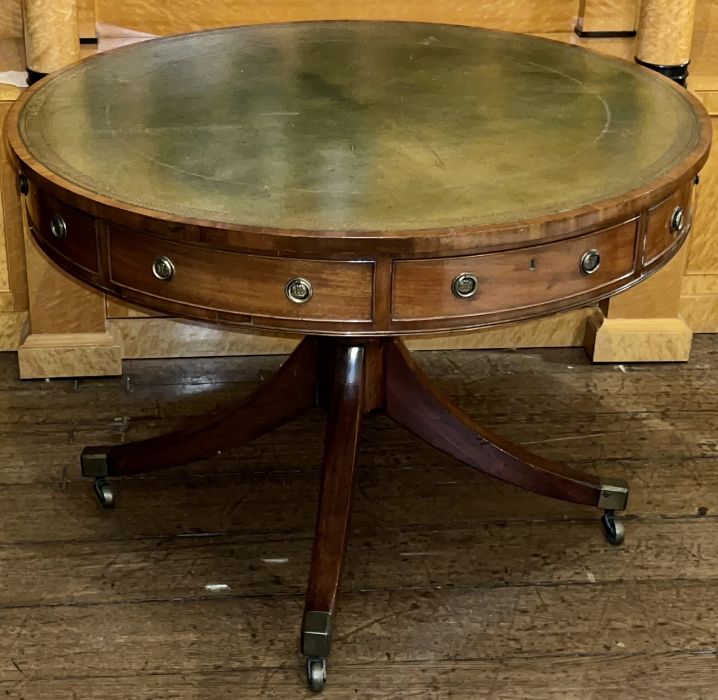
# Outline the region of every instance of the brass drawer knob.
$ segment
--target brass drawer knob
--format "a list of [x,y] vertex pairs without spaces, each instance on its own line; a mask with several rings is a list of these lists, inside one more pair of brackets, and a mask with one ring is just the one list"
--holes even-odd
[[54,214],[51,218],[50,223],[50,230],[53,237],[59,239],[65,239],[67,236],[67,226],[62,216],[58,214]]
[[152,268],[153,275],[158,279],[162,281],[169,281],[174,277],[175,271],[175,267],[172,261],[166,256],[159,256],[153,261]]
[[458,298],[469,298],[475,295],[478,289],[478,280],[476,276],[469,273],[462,273],[454,278],[451,287],[453,295]]
[[311,284],[308,280],[298,277],[289,280],[285,287],[285,293],[288,299],[293,302],[299,304],[307,303],[313,297],[313,289]]
[[600,268],[601,257],[598,251],[594,249],[592,249],[585,252],[581,257],[579,266],[582,274],[587,275],[595,273]]
[[682,207],[676,207],[673,211],[671,215],[670,224],[670,232],[677,234],[682,232],[685,226],[685,213]]

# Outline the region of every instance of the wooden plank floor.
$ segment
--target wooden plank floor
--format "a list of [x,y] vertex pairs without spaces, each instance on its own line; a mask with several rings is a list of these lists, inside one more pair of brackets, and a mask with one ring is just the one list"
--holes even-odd
[[[581,350],[423,352],[418,358],[441,387],[473,416],[543,455],[610,476],[628,478],[633,488],[624,547],[612,548],[602,539],[597,512],[529,495],[486,478],[423,445],[384,418],[372,417],[365,424],[351,536],[325,698],[498,698],[503,699],[718,698],[718,336],[698,336],[688,365],[590,366]],[[123,378],[20,383],[13,354],[0,354],[0,697],[28,700],[226,700],[240,698],[305,698],[298,634],[317,493],[323,420],[317,412],[238,451],[192,467],[120,481],[116,511],[102,511],[79,472],[78,457],[83,446],[131,440],[164,431],[250,391],[281,363],[278,357],[127,362]]]

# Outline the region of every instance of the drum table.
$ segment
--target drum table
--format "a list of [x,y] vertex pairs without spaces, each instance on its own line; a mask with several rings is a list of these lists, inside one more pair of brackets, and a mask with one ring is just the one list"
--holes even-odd
[[484,473],[536,493],[602,509],[605,535],[614,545],[624,538],[615,514],[627,505],[628,487],[624,482],[581,473],[510,444],[454,407],[415,364],[400,337],[405,335],[480,328],[587,306],[633,285],[665,264],[682,245],[690,229],[693,184],[710,148],[707,113],[691,95],[664,77],[636,65],[550,40],[465,27],[414,23],[338,21],[240,27],[154,40],[99,55],[47,78],[25,92],[7,122],[31,233],[44,252],[68,274],[122,299],[174,315],[219,324],[305,334],[305,338],[273,378],[242,402],[177,432],[130,444],[84,448],[82,466],[105,506],[114,502],[109,477],[183,465],[249,441],[318,404],[328,413],[321,491],[301,639],[311,688],[323,688],[350,514],[352,486],[362,416],[378,409],[433,446]]

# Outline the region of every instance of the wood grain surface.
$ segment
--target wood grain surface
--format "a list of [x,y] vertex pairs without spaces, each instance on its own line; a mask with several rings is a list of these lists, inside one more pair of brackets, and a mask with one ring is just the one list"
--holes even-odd
[[77,0],[23,0],[23,22],[26,62],[27,67],[38,73],[45,74],[55,71],[79,60],[80,56],[77,5]]
[[635,31],[637,22],[638,6],[637,0],[579,0],[577,29],[586,32],[607,32],[611,33]]
[[23,29],[21,0],[4,0],[3,7],[3,11],[0,15],[0,38],[13,38],[22,37],[23,33]]
[[198,3],[191,0],[158,1],[138,0],[95,0],[97,21],[110,26],[103,29],[105,33],[110,34],[120,28],[159,34],[173,34],[216,26],[318,19],[379,19],[413,21],[446,22],[448,17],[454,23],[516,31],[533,32],[564,31],[570,28],[576,9],[576,0],[555,0],[549,4],[538,5],[530,0],[495,0],[479,3],[462,0],[452,0],[438,4],[429,0],[421,0],[409,3],[387,3],[377,0],[359,3],[348,0],[286,0],[270,3],[257,3],[250,0],[220,0],[210,3]]
[[690,60],[697,0],[677,0],[669,4],[658,0],[641,0],[639,16],[636,55],[643,61],[657,65],[682,65]]
[[[718,342],[710,336],[697,336],[691,361],[683,366],[591,366],[581,350],[419,352],[417,359],[439,386],[473,417],[543,456],[632,481],[626,543],[620,550],[605,545],[593,510],[540,498],[485,478],[435,452],[383,418],[366,419],[356,479],[355,505],[326,698],[480,698],[598,700],[608,694],[620,699],[710,698],[715,686],[716,568],[718,564]],[[102,512],[79,473],[78,455],[86,443],[118,443],[156,434],[252,391],[284,358],[262,357],[127,362],[122,379],[19,382],[12,355],[0,355],[0,482],[4,489],[0,519],[0,565],[3,571],[0,691],[13,700],[142,700],[153,699],[303,698],[301,661],[297,642],[319,484],[323,418],[316,412],[240,450],[190,468],[120,481],[118,510]]]

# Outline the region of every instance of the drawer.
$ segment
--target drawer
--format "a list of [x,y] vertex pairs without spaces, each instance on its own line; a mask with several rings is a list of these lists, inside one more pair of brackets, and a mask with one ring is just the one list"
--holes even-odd
[[649,211],[648,216],[648,222],[643,257],[643,265],[649,265],[660,257],[678,241],[682,238],[682,234],[690,228],[692,213],[692,191],[694,187],[690,184],[685,186]]
[[42,191],[32,187],[26,198],[28,219],[35,236],[41,239],[44,244],[75,264],[89,271],[97,273],[99,269],[98,258],[98,248],[95,221],[93,217],[58,200]]
[[[397,321],[480,315],[535,306],[580,295],[615,284],[633,273],[637,223],[635,219],[618,226],[568,240],[503,252],[432,260],[398,261],[394,263],[392,302],[392,318]],[[474,295],[463,298],[456,296],[452,289],[454,281],[462,275],[472,275],[478,284]],[[595,250],[600,256],[600,263],[593,273],[586,274],[581,271],[581,262],[585,254]]]
[[[269,257],[211,250],[200,247],[161,240],[115,226],[110,228],[110,274],[112,283],[157,297],[184,304],[226,312],[287,319],[329,321],[368,321],[372,318],[373,262],[323,261]],[[309,295],[304,294],[309,288],[300,284],[289,291],[287,284],[294,279],[306,280],[311,287]],[[171,272],[171,279],[160,279],[157,275]],[[291,301],[291,293],[299,301]]]

